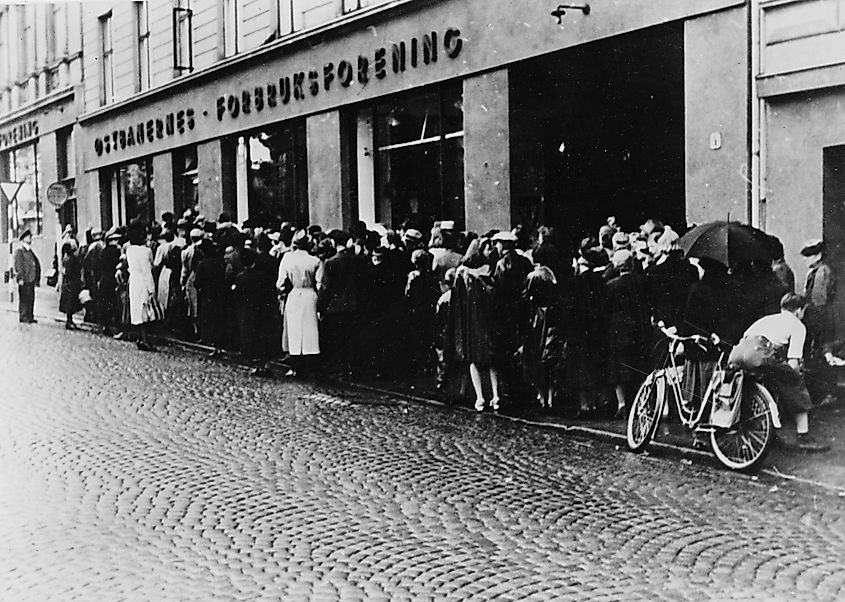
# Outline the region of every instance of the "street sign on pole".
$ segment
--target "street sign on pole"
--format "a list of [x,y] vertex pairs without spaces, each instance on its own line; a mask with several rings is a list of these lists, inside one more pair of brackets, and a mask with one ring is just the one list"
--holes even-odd
[[60,209],[68,199],[68,194],[67,187],[63,184],[59,182],[55,182],[50,184],[46,191],[46,196],[49,203],[54,206],[56,210]]

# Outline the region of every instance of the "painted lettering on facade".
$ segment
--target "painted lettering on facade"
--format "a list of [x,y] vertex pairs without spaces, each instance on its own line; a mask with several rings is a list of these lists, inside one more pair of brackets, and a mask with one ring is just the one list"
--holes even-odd
[[0,130],[0,150],[4,150],[18,145],[38,137],[39,131],[39,125],[37,120],[29,120],[6,129]]
[[183,134],[195,128],[195,114],[193,108],[187,108],[158,118],[154,118],[118,129],[94,140],[94,149],[97,155],[100,156],[139,145]]
[[300,71],[281,76],[278,80],[230,94],[221,95],[216,99],[215,112],[218,121],[222,121],[226,115],[235,120],[241,115],[287,105],[293,101],[299,102],[337,88],[336,83],[342,88],[347,88],[356,81],[365,87],[374,76],[378,80],[437,62],[439,53],[450,59],[456,59],[462,51],[463,43],[460,30],[456,28],[448,28],[441,37],[436,30],[409,41],[398,41],[389,46],[376,49],[371,56],[361,55],[354,60],[344,59],[337,62],[327,62],[319,68]]

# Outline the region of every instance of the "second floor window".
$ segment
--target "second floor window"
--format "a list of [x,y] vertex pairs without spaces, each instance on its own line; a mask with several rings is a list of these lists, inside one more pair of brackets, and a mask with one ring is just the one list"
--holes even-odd
[[136,51],[136,61],[138,70],[136,84],[136,91],[142,91],[148,89],[151,83],[150,70],[150,53],[149,40],[150,36],[149,23],[149,7],[147,1],[137,1],[135,5],[136,35],[137,36]]
[[100,100],[101,106],[110,103],[114,97],[113,43],[112,34],[112,13],[109,12],[99,18],[100,50],[100,71],[101,79]]
[[189,72],[193,70],[192,55],[192,12],[185,1],[173,9],[173,45],[174,69],[178,72]]
[[239,35],[239,0],[223,0],[222,5],[223,14],[222,25],[223,56],[233,56],[240,50]]

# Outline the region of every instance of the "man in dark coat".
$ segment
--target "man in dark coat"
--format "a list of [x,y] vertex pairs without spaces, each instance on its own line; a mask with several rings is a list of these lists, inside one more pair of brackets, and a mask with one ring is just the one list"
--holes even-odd
[[35,323],[34,314],[35,288],[40,284],[41,270],[40,262],[31,248],[32,236],[30,231],[26,230],[19,237],[22,246],[15,250],[13,258],[14,274],[18,285],[19,301],[19,319],[21,323]]
[[91,231],[92,241],[87,247],[84,256],[82,256],[82,288],[88,290],[91,296],[91,302],[85,304],[84,322],[97,323],[96,311],[97,305],[97,285],[100,275],[100,263],[102,252],[105,247],[102,230],[98,228]]
[[521,370],[516,370],[514,364],[514,356],[520,344],[527,318],[523,297],[527,276],[533,269],[533,262],[516,252],[517,236],[510,231],[495,233],[493,240],[500,258],[496,265],[493,277],[497,304],[499,309],[498,326],[499,347],[502,366],[505,372],[505,376],[512,387],[517,381]]
[[352,339],[356,329],[360,308],[359,276],[362,270],[360,265],[362,261],[348,246],[350,238],[348,234],[337,229],[327,234],[335,246],[336,253],[324,263],[321,283],[318,292],[318,309],[321,321],[320,330],[323,340],[321,346],[327,360],[333,362],[341,374],[348,374],[351,370],[351,361],[353,348]]
[[837,287],[834,273],[825,260],[825,246],[822,240],[812,240],[805,244],[801,252],[808,269],[804,287],[804,294],[807,304],[803,320],[807,328],[807,340],[805,350],[805,364],[808,387],[814,403],[818,405],[825,405],[833,401],[836,388],[833,376],[825,358],[825,353],[830,351],[830,345],[835,339],[835,321],[833,304]]
[[113,335],[120,323],[120,303],[116,273],[120,262],[121,250],[120,246],[121,234],[114,227],[106,235],[106,244],[99,257],[99,269],[98,278],[95,285],[97,309],[96,314],[98,323],[104,328],[104,334]]
[[236,308],[240,338],[240,347],[242,355],[256,363],[249,374],[259,376],[270,375],[269,362],[272,329],[267,326],[271,321],[276,305],[276,293],[273,278],[264,270],[256,266],[256,252],[245,249],[241,254],[240,259],[243,268],[236,277],[233,285],[233,295]]

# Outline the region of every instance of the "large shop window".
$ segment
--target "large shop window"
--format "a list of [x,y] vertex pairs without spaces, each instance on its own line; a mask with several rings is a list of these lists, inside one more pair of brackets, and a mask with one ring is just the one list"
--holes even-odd
[[0,154],[0,180],[20,185],[13,199],[3,198],[4,202],[9,201],[5,206],[8,228],[6,234],[6,240],[14,240],[24,231],[28,229],[34,234],[41,234],[43,230],[43,219],[42,206],[39,194],[40,158],[37,143],[19,147],[4,153]]
[[123,217],[123,225],[136,220],[149,225],[155,221],[155,210],[153,188],[153,168],[151,159],[145,159],[135,163],[131,163],[118,167],[115,173],[116,179],[116,188],[117,214]]
[[425,228],[436,220],[446,219],[453,220],[462,227],[464,223],[463,130],[462,82],[454,82],[421,92],[399,96],[377,105],[375,113],[377,219],[395,227],[408,218]]
[[255,133],[247,137],[249,217],[252,222],[277,224],[281,221],[290,221],[301,227],[308,225],[309,217],[307,179],[307,161],[305,123],[303,119],[291,122]]

